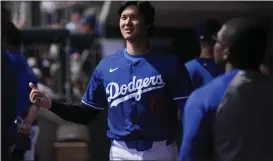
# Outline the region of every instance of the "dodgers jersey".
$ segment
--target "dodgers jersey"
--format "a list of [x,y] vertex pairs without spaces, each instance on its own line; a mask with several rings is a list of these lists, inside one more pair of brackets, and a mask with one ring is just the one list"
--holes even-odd
[[185,65],[190,75],[192,83],[195,89],[198,88],[211,81],[216,77],[224,73],[224,67],[216,64],[213,59],[196,58],[187,62]]
[[108,112],[108,125],[109,129],[107,133],[108,137],[115,140],[128,141],[148,140],[153,141],[160,141],[170,139],[174,139],[175,133],[175,128],[177,125],[177,107],[183,112],[184,104],[192,90],[192,86],[186,69],[183,64],[179,63],[179,59],[172,55],[154,50],[135,58],[124,49],[114,54],[104,58],[96,68],[91,79],[86,92],[83,97],[82,103],[92,108],[100,110],[107,108]]

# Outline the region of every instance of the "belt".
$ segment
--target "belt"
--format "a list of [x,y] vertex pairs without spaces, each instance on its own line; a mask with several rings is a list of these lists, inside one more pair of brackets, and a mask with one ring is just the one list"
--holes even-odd
[[152,148],[155,143],[161,142],[161,146],[162,144],[162,142],[165,142],[165,146],[167,146],[174,143],[174,140],[172,139],[164,141],[125,141],[124,142],[129,149],[134,149],[138,151],[146,151]]

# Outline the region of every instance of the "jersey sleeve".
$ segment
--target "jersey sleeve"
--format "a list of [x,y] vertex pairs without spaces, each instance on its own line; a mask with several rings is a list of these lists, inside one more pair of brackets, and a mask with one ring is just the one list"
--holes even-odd
[[97,66],[92,76],[88,86],[84,95],[82,99],[82,104],[87,105],[88,107],[100,110],[103,110],[106,106],[107,108],[106,96],[103,84],[102,77],[99,67],[100,66]]
[[181,113],[182,114],[184,110],[184,106],[187,99],[193,90],[193,88],[189,74],[185,66],[182,62],[177,62],[176,66],[175,67],[173,76],[171,82],[171,88],[173,100],[178,104],[178,107]]
[[175,65],[174,73],[172,81],[172,90],[173,98],[174,100],[178,100],[188,98],[188,97],[191,93],[193,91],[193,87],[192,85],[190,76],[185,66],[182,62],[177,62],[176,67]]

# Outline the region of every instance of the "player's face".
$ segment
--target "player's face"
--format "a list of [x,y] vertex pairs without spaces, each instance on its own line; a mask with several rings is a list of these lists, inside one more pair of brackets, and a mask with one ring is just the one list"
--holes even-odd
[[214,57],[214,61],[219,64],[223,63],[227,60],[228,56],[228,47],[224,44],[222,40],[222,36],[226,29],[226,28],[224,25],[219,32],[217,34],[217,39],[214,45],[214,51],[213,53]]
[[125,40],[135,40],[145,38],[147,34],[148,28],[144,21],[144,17],[143,16],[139,11],[137,7],[133,5],[129,6],[122,12],[122,13],[120,17],[120,24],[119,22],[121,32]]

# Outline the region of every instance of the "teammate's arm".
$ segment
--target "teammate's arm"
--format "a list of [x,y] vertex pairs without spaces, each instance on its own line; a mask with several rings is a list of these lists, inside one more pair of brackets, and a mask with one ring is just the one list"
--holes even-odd
[[202,160],[208,160],[210,155],[211,155],[208,148],[209,146],[205,143],[211,138],[207,138],[206,131],[206,120],[207,114],[205,109],[204,108],[204,104],[200,101],[200,97],[196,95],[196,92],[193,92],[187,101],[185,107],[183,117],[183,132],[182,143],[180,149],[178,160],[181,161],[192,161],[201,159]]

